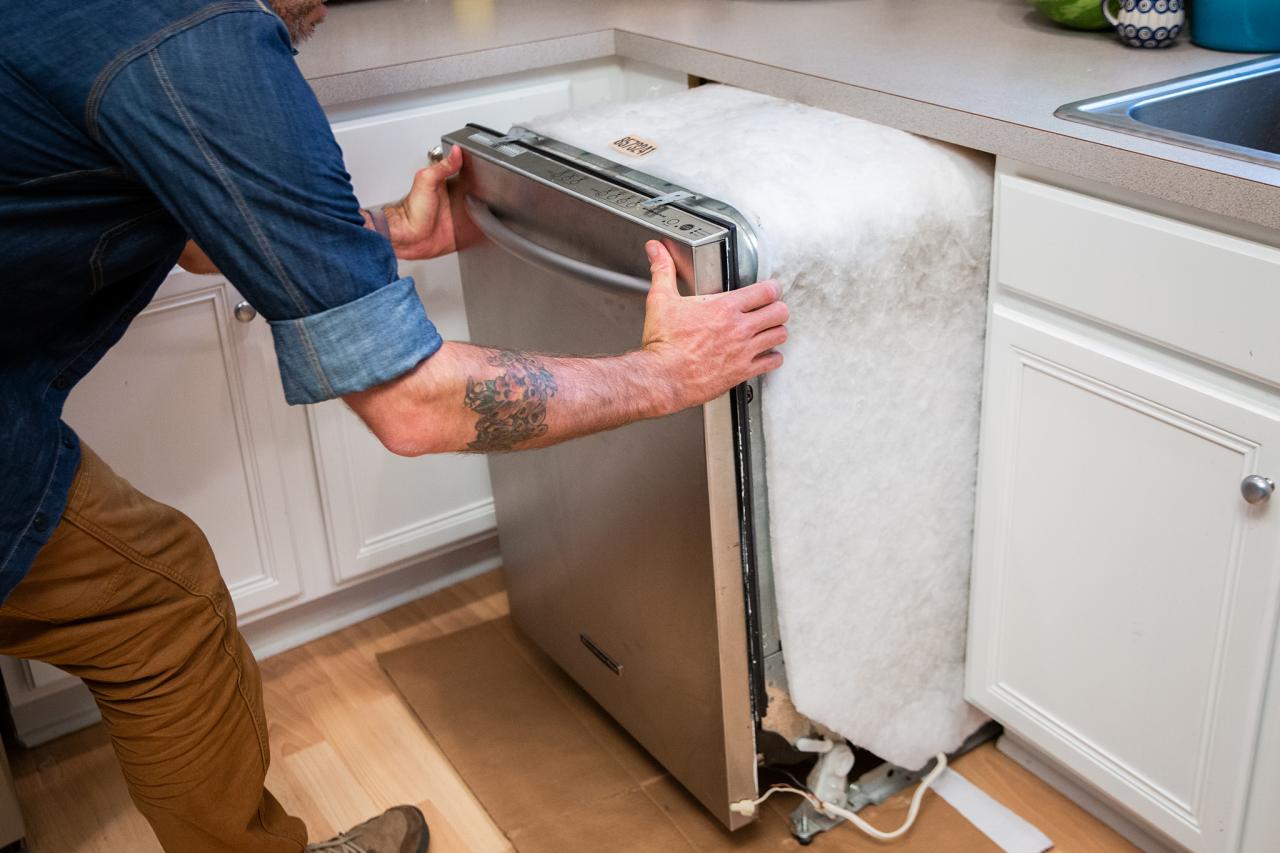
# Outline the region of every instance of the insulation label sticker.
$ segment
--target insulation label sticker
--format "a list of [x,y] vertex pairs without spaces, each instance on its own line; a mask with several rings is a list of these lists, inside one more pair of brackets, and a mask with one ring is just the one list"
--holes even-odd
[[624,154],[634,157],[642,157],[655,152],[659,146],[655,143],[637,136],[627,135],[610,143],[610,148]]

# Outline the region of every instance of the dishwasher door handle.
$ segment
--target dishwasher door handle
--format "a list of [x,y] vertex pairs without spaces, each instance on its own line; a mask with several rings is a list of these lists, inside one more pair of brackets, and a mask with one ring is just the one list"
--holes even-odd
[[467,211],[475,225],[492,241],[516,257],[550,272],[565,275],[589,284],[630,294],[647,295],[651,286],[648,280],[594,265],[563,255],[537,243],[517,233],[498,219],[486,204],[469,195],[464,198]]

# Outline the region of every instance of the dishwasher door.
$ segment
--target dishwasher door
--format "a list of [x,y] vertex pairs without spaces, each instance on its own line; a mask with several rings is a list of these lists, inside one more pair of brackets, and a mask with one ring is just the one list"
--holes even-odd
[[[727,826],[735,828],[751,820],[728,810],[730,802],[757,797],[755,723],[748,615],[750,583],[744,584],[734,403],[729,394],[704,406],[539,450],[489,456],[506,582],[515,622]],[[612,184],[601,173],[574,167],[552,156],[469,127],[444,139],[464,148],[465,168],[450,187],[471,340],[479,344],[551,354],[604,355],[635,349],[641,340],[648,272],[643,242],[663,239],[676,257],[683,293],[721,291],[732,279],[725,260],[732,257],[732,230],[673,208],[640,208],[646,197]]]

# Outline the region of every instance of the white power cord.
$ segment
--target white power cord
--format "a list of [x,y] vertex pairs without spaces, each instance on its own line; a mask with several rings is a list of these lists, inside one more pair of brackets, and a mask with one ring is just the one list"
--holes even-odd
[[754,816],[759,805],[776,793],[791,793],[799,795],[810,801],[819,812],[845,819],[871,837],[886,841],[894,840],[905,834],[914,824],[924,795],[930,786],[947,767],[946,754],[938,753],[935,766],[920,782],[912,797],[906,818],[902,825],[895,830],[888,832],[878,829],[852,811],[823,801],[809,791],[786,785],[773,786],[760,797],[754,800],[743,800],[730,804],[730,811],[747,816]]

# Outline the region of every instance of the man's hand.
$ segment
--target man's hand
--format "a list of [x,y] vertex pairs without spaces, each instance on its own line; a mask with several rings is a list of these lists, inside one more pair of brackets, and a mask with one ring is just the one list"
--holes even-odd
[[684,297],[678,292],[675,266],[667,249],[656,240],[645,244],[651,265],[652,284],[647,300],[643,342],[644,350],[657,356],[674,395],[673,411],[710,401],[749,378],[780,368],[784,357],[773,349],[787,340],[788,308],[780,301],[781,289],[776,282],[764,281],[726,293]]
[[390,240],[397,257],[403,260],[417,260],[434,258],[457,250],[446,182],[460,171],[462,164],[462,151],[455,145],[443,161],[416,172],[410,192],[399,202],[371,210],[361,210],[366,220],[366,226],[380,232]]

